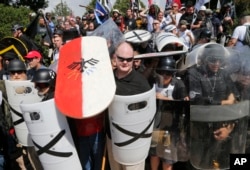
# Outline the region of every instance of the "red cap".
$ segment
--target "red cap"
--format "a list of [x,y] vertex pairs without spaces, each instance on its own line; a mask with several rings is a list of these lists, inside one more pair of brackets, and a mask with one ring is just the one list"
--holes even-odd
[[29,58],[27,59],[34,58],[42,58],[41,54],[37,51],[31,51],[23,58]]

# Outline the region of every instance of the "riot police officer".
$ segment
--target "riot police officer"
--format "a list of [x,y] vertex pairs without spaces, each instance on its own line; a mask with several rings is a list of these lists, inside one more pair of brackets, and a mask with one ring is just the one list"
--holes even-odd
[[222,68],[225,61],[225,51],[220,47],[215,44],[210,44],[212,45],[207,45],[204,49],[203,55],[201,57],[201,65],[196,67],[189,70],[189,79],[190,97],[192,104],[199,104],[226,105],[234,103],[238,94],[233,82],[228,73],[224,70]]
[[[201,117],[203,121],[196,120],[192,122],[191,129],[191,141],[193,140],[191,147],[191,162],[203,169],[205,169],[219,166],[224,167],[229,166],[229,155],[231,147],[231,142],[234,138],[233,136],[235,129],[237,126],[237,122],[229,119],[225,117],[219,121],[214,117],[219,117],[223,113],[219,110],[221,107],[217,110],[213,110],[214,106],[210,105],[217,105],[216,108],[220,105],[230,105],[235,104],[238,93],[234,84],[229,74],[223,68],[225,62],[226,50],[223,46],[216,44],[210,44],[205,46],[204,50],[200,57],[201,63],[198,65],[188,70],[189,88],[189,94],[191,105],[201,105],[191,107],[190,111],[192,115],[196,115]],[[202,105],[206,105],[207,112],[204,111]],[[214,121],[215,118],[217,122]],[[210,108],[211,114],[209,111]],[[196,109],[196,111],[192,110]]]
[[35,86],[38,90],[38,95],[40,96],[44,96],[43,100],[41,101],[45,101],[54,98],[54,94],[56,82],[56,73],[52,70],[44,68],[37,70],[37,71],[34,76],[32,80],[31,81],[35,83]]

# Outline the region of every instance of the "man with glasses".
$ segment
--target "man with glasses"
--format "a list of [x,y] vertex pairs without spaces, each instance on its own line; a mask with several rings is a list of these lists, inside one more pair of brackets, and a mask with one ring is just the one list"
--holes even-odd
[[29,81],[33,77],[36,71],[42,68],[46,68],[47,67],[42,64],[42,56],[38,51],[32,50],[34,51],[31,51],[24,57],[29,67],[29,71],[28,69],[27,74]]
[[27,71],[25,64],[21,61],[17,59],[13,60],[12,60],[9,65],[8,67],[9,75],[9,77],[10,75],[9,80],[11,80],[15,81],[22,80],[20,81],[27,80],[26,69]]
[[56,82],[56,73],[52,70],[45,68],[41,68],[43,69],[39,69],[34,75],[31,81],[35,83],[35,87],[38,91],[38,95],[40,96],[44,96],[42,100],[43,101],[45,101],[54,98],[54,94]]
[[[121,42],[123,43],[119,44],[115,51],[115,52],[112,56],[115,63],[116,67],[114,70],[114,74],[116,83],[116,95],[126,96],[139,94],[150,90],[151,88],[145,77],[141,74],[133,69],[134,53],[132,46],[129,43],[125,42]],[[112,170],[126,170],[131,169],[144,170],[145,166],[145,161],[135,165],[123,165],[119,163],[114,159],[112,151],[111,141],[111,137],[109,124],[108,122],[107,131],[107,146],[109,161],[111,169]]]
[[182,15],[183,14],[179,12],[179,7],[178,3],[174,2],[172,5],[172,8],[169,14],[167,15],[166,20],[168,21],[172,21],[168,24],[174,24],[172,25],[178,26],[180,19]]

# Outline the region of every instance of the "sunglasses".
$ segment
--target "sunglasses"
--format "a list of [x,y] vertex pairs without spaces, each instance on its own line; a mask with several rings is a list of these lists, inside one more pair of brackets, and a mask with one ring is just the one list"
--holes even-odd
[[173,72],[172,71],[164,70],[156,70],[156,73],[162,75],[173,75]]
[[49,87],[49,83],[37,83],[35,84],[36,88],[37,88],[41,89]]
[[134,58],[135,57],[125,58],[121,57],[117,55],[116,55],[118,60],[121,62],[125,62],[124,61],[128,62],[132,62]]
[[36,58],[28,58],[27,57],[26,62],[31,62]]
[[17,74],[21,74],[25,72],[26,71],[20,70],[22,71],[10,71],[10,74],[14,75]]

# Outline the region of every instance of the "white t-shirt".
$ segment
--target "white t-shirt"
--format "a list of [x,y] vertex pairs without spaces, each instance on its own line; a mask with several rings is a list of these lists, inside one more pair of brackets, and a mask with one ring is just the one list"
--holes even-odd
[[194,36],[192,32],[193,31],[191,31],[187,29],[184,31],[183,32],[179,30],[179,37],[182,42],[190,49],[192,46],[190,38],[190,37],[186,34],[190,32],[192,37],[194,38]]
[[240,47],[244,46],[243,45],[242,41],[244,40],[246,31],[246,25],[250,25],[250,23],[245,23],[244,25],[238,26],[236,27],[232,35],[232,38],[234,38],[238,40],[235,45],[236,48]]
[[[182,15],[181,13],[176,13],[178,14],[174,14],[173,17],[175,18],[176,22],[176,24],[174,25],[178,26],[180,19]],[[170,15],[169,14],[166,18],[167,24],[171,23],[172,21],[172,19]]]

